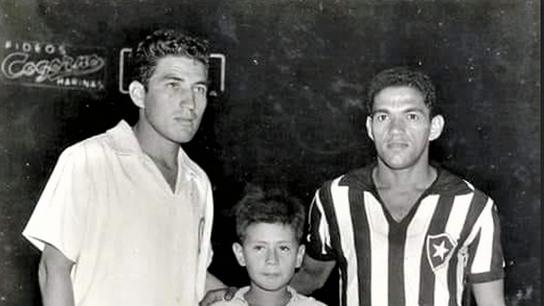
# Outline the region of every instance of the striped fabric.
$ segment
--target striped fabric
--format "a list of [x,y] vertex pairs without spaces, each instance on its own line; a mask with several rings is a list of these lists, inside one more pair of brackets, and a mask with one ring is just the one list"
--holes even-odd
[[310,209],[307,254],[318,260],[337,260],[340,275],[341,305],[353,306],[360,305],[382,306],[387,305],[461,305],[464,282],[485,282],[503,278],[503,262],[498,215],[493,200],[465,181],[438,167],[438,177],[404,219],[399,222],[394,220],[381,202],[371,178],[372,165],[349,173],[326,183],[317,191]]

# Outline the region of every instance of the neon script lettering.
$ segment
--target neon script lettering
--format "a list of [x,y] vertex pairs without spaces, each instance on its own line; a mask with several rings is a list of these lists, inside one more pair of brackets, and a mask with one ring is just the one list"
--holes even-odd
[[1,70],[7,79],[16,79],[24,77],[35,77],[35,82],[40,83],[46,81],[52,81],[69,76],[79,76],[91,74],[101,70],[105,65],[105,60],[96,54],[86,55],[80,55],[75,58],[64,54],[61,58],[44,59],[33,61],[29,59],[29,54],[22,52],[13,52],[4,58],[1,65]]

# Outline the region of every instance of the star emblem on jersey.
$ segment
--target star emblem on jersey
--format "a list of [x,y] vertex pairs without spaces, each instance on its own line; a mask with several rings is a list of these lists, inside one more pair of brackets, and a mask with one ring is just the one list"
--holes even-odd
[[453,251],[457,244],[455,240],[447,233],[442,233],[437,235],[428,235],[427,238],[426,248],[428,261],[433,271],[435,271],[443,267],[445,263],[447,263],[453,253]]

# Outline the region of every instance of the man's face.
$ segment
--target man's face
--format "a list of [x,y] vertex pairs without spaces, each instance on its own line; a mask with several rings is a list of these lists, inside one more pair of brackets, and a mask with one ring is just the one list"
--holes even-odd
[[406,86],[396,86],[394,87],[386,87],[375,95],[372,114],[367,119],[366,126],[369,137],[374,141],[379,161],[392,169],[406,169],[416,165],[428,163],[428,147],[430,141],[438,138],[442,130],[444,119],[440,116],[435,116],[431,121],[429,108],[424,104],[424,97],[420,91],[414,88]]
[[242,245],[235,243],[233,246],[233,250],[240,265],[246,266],[249,275],[253,286],[261,290],[270,291],[275,291],[281,289],[287,285],[291,279],[297,267],[301,265],[304,253],[304,246],[300,245],[296,240],[293,228],[290,226],[278,223],[255,223],[248,226],[246,230],[246,236]]
[[175,143],[185,143],[190,141],[197,131],[207,104],[207,69],[201,62],[181,56],[170,56],[159,59],[156,68],[149,80],[143,103],[143,108],[139,119],[151,126],[158,136]]

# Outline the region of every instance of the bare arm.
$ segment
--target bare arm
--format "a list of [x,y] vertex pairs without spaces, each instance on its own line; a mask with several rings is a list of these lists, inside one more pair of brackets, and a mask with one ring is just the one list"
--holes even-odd
[[320,288],[324,285],[336,263],[335,261],[319,261],[314,259],[307,255],[305,255],[302,265],[300,269],[294,276],[290,284],[294,289],[302,294],[307,295]]
[[478,306],[503,306],[505,305],[503,289],[503,280],[502,279],[483,283],[477,283],[472,285],[472,290]]
[[205,291],[207,292],[211,290],[214,290],[227,288],[227,286],[221,281],[216,277],[209,272],[208,271],[206,276]]
[[219,301],[226,300],[231,300],[238,288],[232,287],[228,287],[213,275],[207,271],[206,284],[206,291],[205,295],[198,305],[203,306],[207,306]]
[[41,257],[38,274],[39,274],[39,281],[42,297],[43,306],[74,306],[74,300],[72,282],[70,277],[70,273],[74,263],[63,255],[64,254],[54,247],[48,244],[46,244]]

